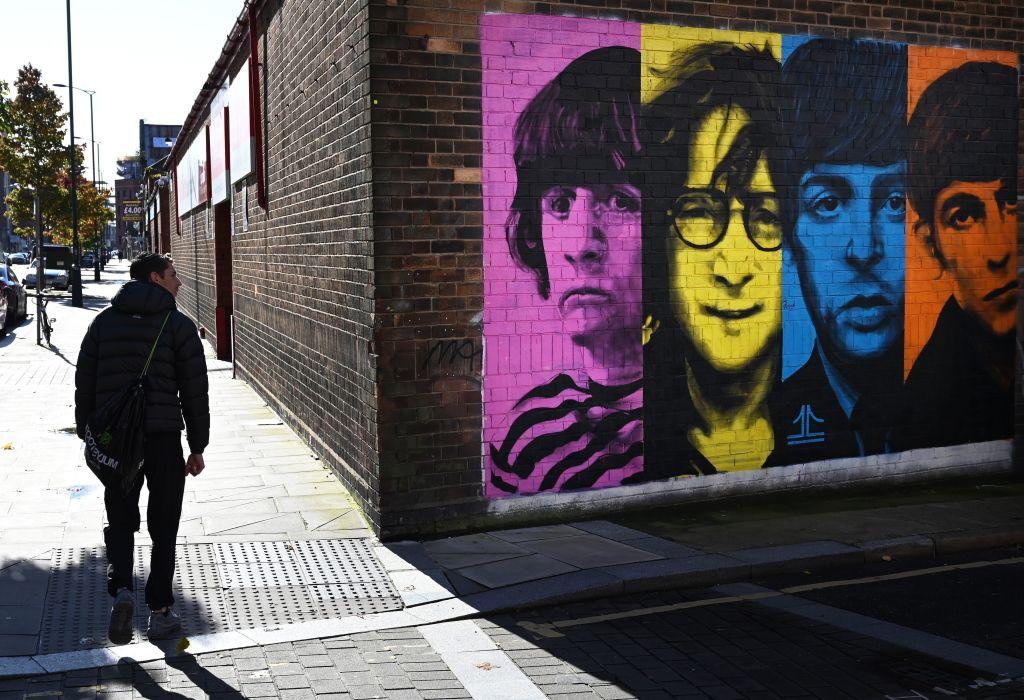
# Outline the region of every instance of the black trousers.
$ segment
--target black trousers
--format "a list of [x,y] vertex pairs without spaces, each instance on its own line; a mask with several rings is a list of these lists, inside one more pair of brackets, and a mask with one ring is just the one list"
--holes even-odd
[[[151,557],[150,574],[145,591],[146,603],[150,609],[159,609],[173,604],[172,583],[175,567],[176,540],[182,507],[185,479],[185,465],[180,432],[147,434],[143,471],[149,494],[147,513],[147,526],[153,544]],[[132,492],[124,494],[117,488],[106,488],[104,495],[108,525],[104,530],[107,559],[108,592],[114,597],[120,588],[133,589],[134,535],[140,528],[139,499],[143,481],[141,477]]]

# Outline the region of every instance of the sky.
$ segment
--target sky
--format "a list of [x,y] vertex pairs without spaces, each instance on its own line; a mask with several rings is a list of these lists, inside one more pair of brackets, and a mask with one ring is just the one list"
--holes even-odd
[[[244,4],[243,0],[71,0],[72,48],[74,87],[96,91],[93,100],[99,176],[112,187],[116,176],[116,159],[138,152],[140,119],[157,124],[182,124],[221,51],[229,33]],[[40,70],[45,83],[68,83],[66,0],[0,0],[0,79],[8,82],[13,96],[18,69],[29,62]],[[75,134],[86,143],[90,140],[89,95],[74,90]],[[53,88],[67,106],[68,88]],[[86,176],[91,178],[91,153],[86,149]]]

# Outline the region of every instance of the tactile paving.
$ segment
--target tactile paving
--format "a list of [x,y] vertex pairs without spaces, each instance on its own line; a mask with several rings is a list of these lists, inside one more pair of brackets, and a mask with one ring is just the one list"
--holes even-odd
[[[191,635],[287,624],[308,620],[400,610],[404,605],[386,572],[374,556],[368,540],[344,539],[330,540],[251,542],[177,545],[174,583],[175,609],[181,618],[185,634]],[[54,549],[38,648],[40,654],[109,646],[106,635],[111,600],[106,590],[106,561],[104,547]],[[152,547],[144,545],[135,547],[134,572],[136,607],[134,643],[144,640],[148,617],[144,593]]]
[[384,583],[373,582],[368,583],[334,584],[312,585],[308,587],[312,598],[317,606],[322,617],[343,617],[351,615],[364,615],[403,609],[403,602],[388,582]]
[[216,567],[222,588],[236,588],[245,587],[249,588],[264,587],[303,585],[303,579],[298,567],[294,561],[288,560],[281,562],[261,562],[230,564],[221,564]]
[[371,551],[368,541],[361,539],[341,539],[337,540],[313,540],[296,542],[294,551],[301,566],[306,584],[322,584],[348,582],[359,582],[390,581],[385,571]]
[[[55,549],[51,561],[51,569],[41,625],[38,652],[45,653],[92,648],[107,645],[106,635],[111,599],[107,591],[105,550],[101,546],[91,548]],[[133,588],[139,589],[137,574]],[[139,641],[138,631],[132,641]]]
[[[228,608],[222,590],[216,588],[204,589],[174,590],[175,600],[174,609],[181,619],[183,630],[186,635],[206,634],[226,631],[234,629],[228,618]],[[145,632],[148,626],[149,611],[147,605],[136,606],[136,640],[145,639]],[[140,593],[137,597],[141,600],[143,596]]]
[[227,618],[232,629],[243,629],[290,624],[320,617],[319,608],[315,606],[306,587],[300,586],[280,586],[261,588],[231,588],[223,590]]
[[279,541],[267,541],[263,542],[238,542],[216,543],[212,545],[215,564],[233,564],[266,562],[270,563],[293,560],[292,553],[294,546],[291,542]]

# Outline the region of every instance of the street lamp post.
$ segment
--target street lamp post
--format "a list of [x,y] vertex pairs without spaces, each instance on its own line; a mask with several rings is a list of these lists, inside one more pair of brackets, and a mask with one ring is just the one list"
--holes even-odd
[[[94,128],[93,98],[95,91],[80,88],[76,88],[70,85],[55,83],[54,87],[65,87],[88,94],[90,107],[90,148],[92,159],[91,169],[93,186],[97,187],[96,154],[96,146]],[[100,281],[100,266],[99,261],[100,255],[98,239],[97,239],[94,263],[94,281]],[[96,232],[94,228],[94,236],[96,236]]]
[[83,307],[83,294],[80,270],[80,246],[78,226],[76,150],[74,144],[74,114],[72,58],[71,15],[71,0],[66,0],[67,36],[69,107],[69,122],[71,138],[69,140],[71,145],[70,160],[71,206],[73,237],[73,254],[74,258],[71,272],[72,296],[71,302],[73,307]]

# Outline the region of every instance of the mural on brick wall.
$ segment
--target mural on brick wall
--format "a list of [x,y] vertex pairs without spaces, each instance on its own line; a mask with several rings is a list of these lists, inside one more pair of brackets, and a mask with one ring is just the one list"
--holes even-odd
[[488,497],[596,488],[1011,437],[1016,297],[1017,70],[1015,54],[915,47],[871,40],[840,40],[541,16],[485,15],[481,21],[484,139],[484,466]]

